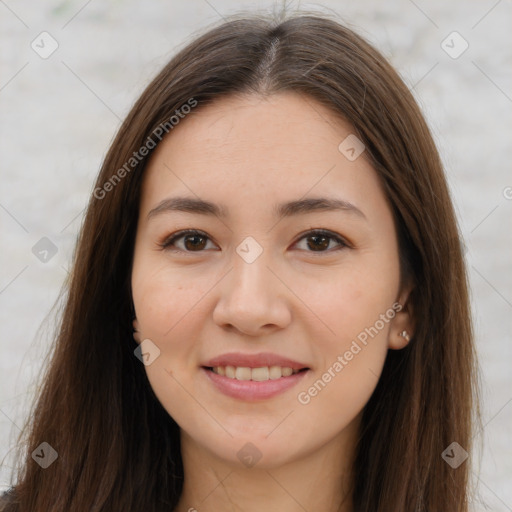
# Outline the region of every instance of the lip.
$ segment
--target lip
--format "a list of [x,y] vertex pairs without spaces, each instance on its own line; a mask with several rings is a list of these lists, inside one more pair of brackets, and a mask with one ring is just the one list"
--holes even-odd
[[203,366],[201,370],[214,386],[221,392],[230,397],[245,401],[255,401],[268,399],[286,391],[296,385],[309,371],[309,369],[286,377],[280,377],[279,379],[263,381],[251,381],[253,380],[243,381],[230,378],[217,374]]
[[[230,397],[246,401],[254,401],[267,399],[282,393],[295,385],[309,372],[310,368],[307,364],[300,362],[275,354],[267,352],[254,354],[238,353],[227,353],[213,358],[201,364],[201,370],[209,380],[220,391]],[[294,370],[304,370],[286,377],[280,377],[279,379],[263,381],[244,381],[233,379],[215,373],[209,369],[218,366],[227,366],[257,368],[268,366],[290,367]]]
[[274,366],[289,367],[295,370],[299,370],[310,367],[307,364],[296,361],[271,353],[246,354],[240,353],[227,353],[204,362],[201,366],[205,367],[226,366],[257,368],[267,366]]

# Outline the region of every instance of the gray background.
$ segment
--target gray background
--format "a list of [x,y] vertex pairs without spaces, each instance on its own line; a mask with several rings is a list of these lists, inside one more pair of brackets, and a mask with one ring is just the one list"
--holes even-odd
[[[0,339],[0,490],[7,487],[15,440],[37,386],[36,380],[48,349],[55,320],[48,315],[64,281],[85,206],[107,148],[133,101],[169,58],[202,28],[242,8],[274,9],[276,2],[236,2],[232,0],[190,0],[186,2],[90,0],[48,1],[0,0],[0,163],[1,167],[0,218],[2,249],[0,259],[0,319],[4,333]],[[512,176],[510,172],[512,129],[512,9],[511,0],[431,1],[410,0],[381,2],[366,0],[358,2],[299,3],[301,9],[334,13],[377,46],[389,58],[414,93],[427,118],[443,158],[467,249],[466,255],[471,281],[476,337],[481,368],[484,430],[476,435],[483,448],[472,455],[473,476],[479,490],[473,510],[512,511],[512,454],[510,434],[512,424],[511,331],[512,295],[511,248]],[[457,59],[447,54],[440,44],[456,30],[470,46]],[[48,237],[58,250],[45,264],[31,250],[44,237]],[[49,38],[42,49],[42,31],[46,31],[57,41],[58,49],[45,60],[31,48],[32,40],[40,52],[50,49]],[[452,53],[461,49],[464,41],[448,38]],[[288,2],[289,10],[297,9],[299,2]]]

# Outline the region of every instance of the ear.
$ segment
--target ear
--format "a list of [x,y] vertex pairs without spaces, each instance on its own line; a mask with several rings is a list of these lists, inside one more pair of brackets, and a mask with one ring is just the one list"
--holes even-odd
[[136,342],[140,344],[141,342],[141,338],[139,330],[139,324],[137,319],[135,318],[133,321],[133,327],[134,331],[133,333],[133,337]]
[[409,285],[403,289],[398,298],[394,307],[396,314],[391,323],[389,334],[388,345],[389,349],[396,350],[402,349],[408,345],[414,335],[415,324],[414,319],[414,314],[410,298],[413,287]]

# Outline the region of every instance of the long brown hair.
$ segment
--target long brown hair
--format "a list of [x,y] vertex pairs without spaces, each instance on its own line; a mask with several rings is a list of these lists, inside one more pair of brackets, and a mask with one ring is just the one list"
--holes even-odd
[[[172,510],[178,501],[183,483],[179,428],[154,396],[143,366],[133,353],[137,346],[132,337],[133,308],[130,279],[142,176],[151,151],[139,160],[126,165],[159,126],[166,123],[173,114],[192,99],[198,103],[194,111],[222,96],[238,93],[270,94],[290,90],[323,104],[350,123],[366,147],[366,153],[381,180],[395,216],[403,275],[409,276],[415,285],[409,301],[415,316],[414,338],[404,350],[389,351],[378,386],[364,409],[354,468],[353,502],[356,512],[468,511],[469,461],[455,468],[443,460],[442,452],[454,441],[471,453],[472,413],[477,410],[476,366],[468,300],[467,279],[456,220],[440,159],[430,132],[411,93],[384,57],[355,32],[324,15],[298,14],[281,20],[259,15],[237,16],[209,30],[180,51],[151,82],[131,110],[113,142],[96,181],[76,247],[61,321],[43,386],[26,427],[27,437],[13,494],[19,512]],[[44,441],[58,452],[58,459],[45,470],[35,463],[30,454]]]

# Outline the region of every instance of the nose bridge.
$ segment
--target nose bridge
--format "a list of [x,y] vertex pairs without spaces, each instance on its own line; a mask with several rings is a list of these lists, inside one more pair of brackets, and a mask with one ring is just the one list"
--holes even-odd
[[270,263],[269,259],[270,251],[264,248],[255,238],[248,236],[236,247],[232,262],[233,268],[232,272],[233,292],[241,299],[245,299],[247,295],[253,295],[255,301],[260,301],[268,300],[275,291],[271,280],[272,274],[267,267]]
[[268,267],[273,267],[270,258],[271,251],[264,249],[262,245],[252,237],[246,237],[235,249],[232,259],[231,270],[221,288],[220,296],[214,312],[215,319],[218,324],[228,324],[236,327],[243,332],[257,332],[259,328],[270,325],[283,327],[289,320],[290,316],[287,305],[284,299],[282,286]]

